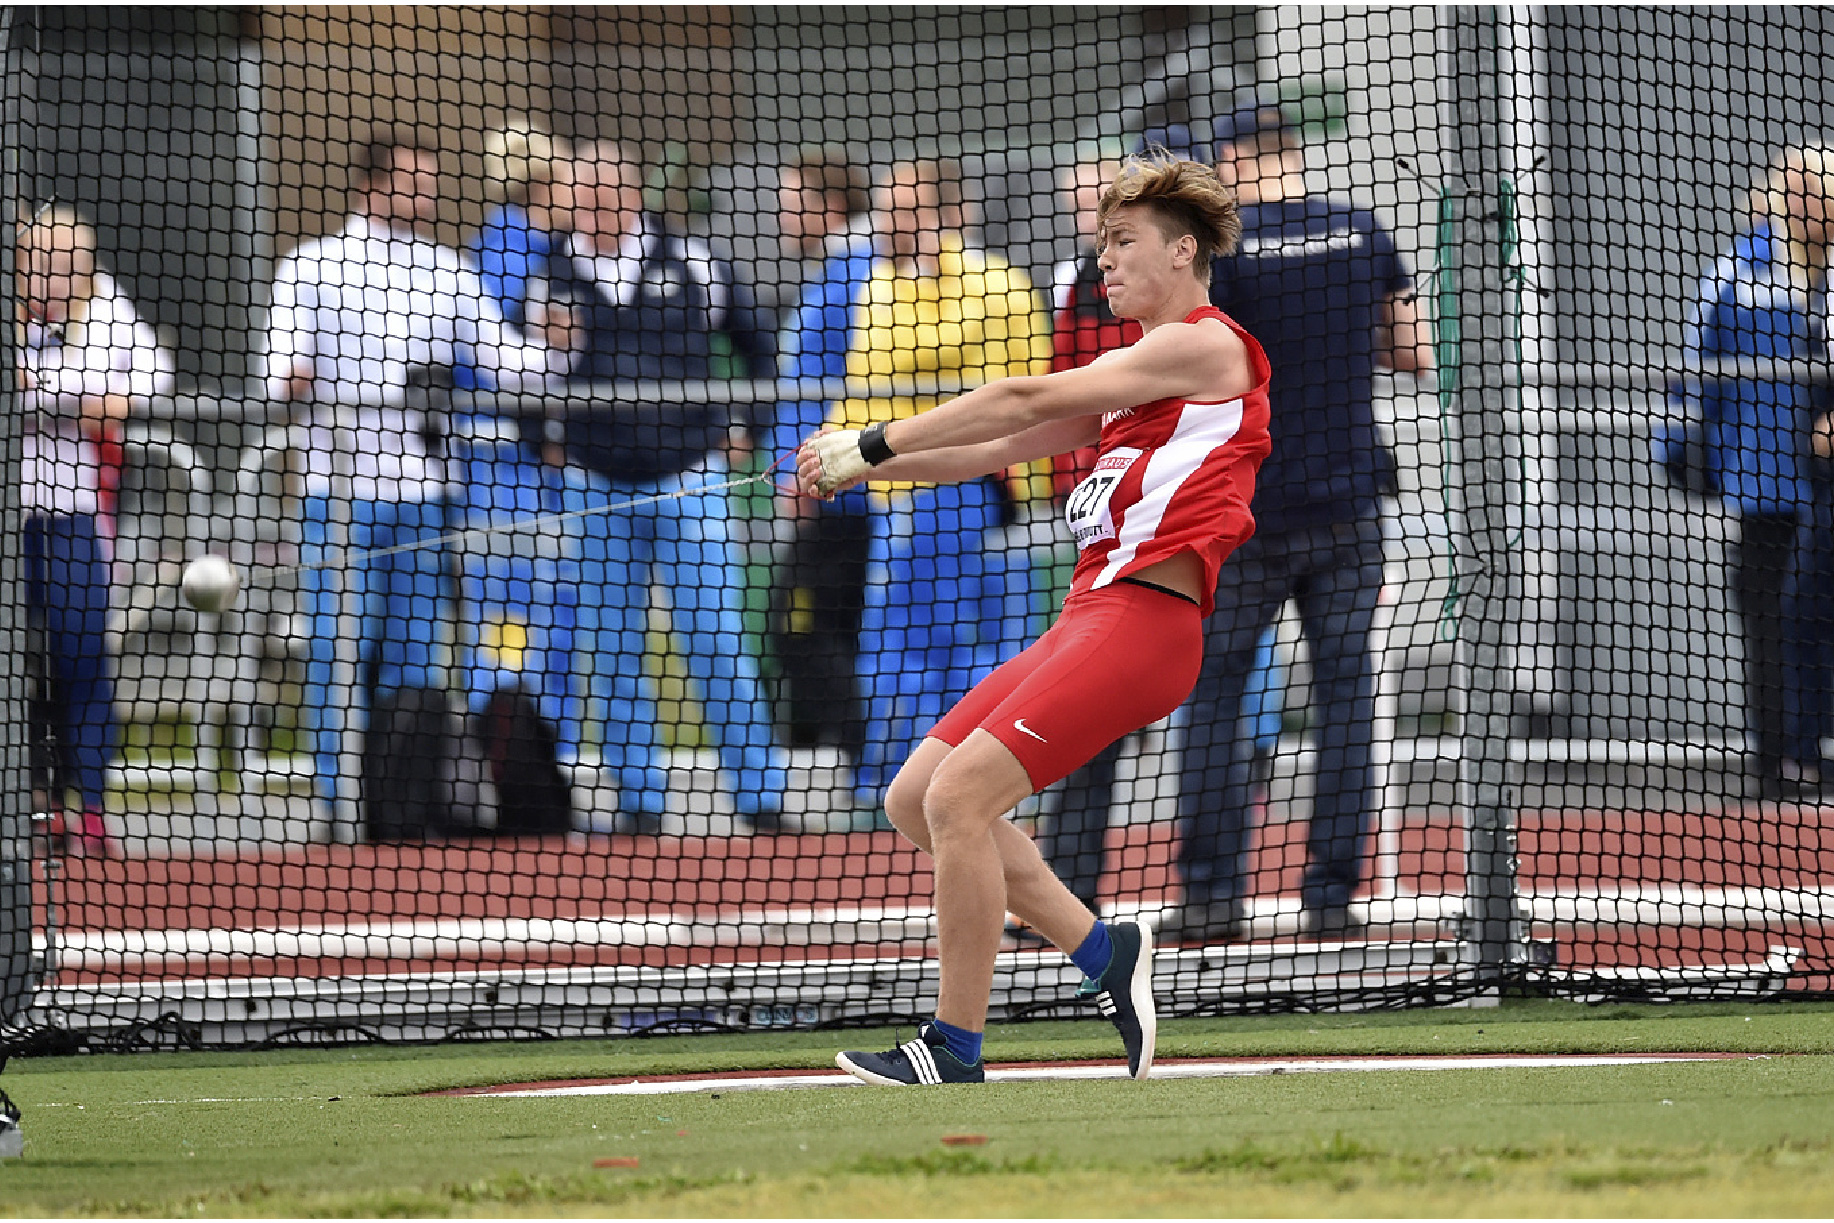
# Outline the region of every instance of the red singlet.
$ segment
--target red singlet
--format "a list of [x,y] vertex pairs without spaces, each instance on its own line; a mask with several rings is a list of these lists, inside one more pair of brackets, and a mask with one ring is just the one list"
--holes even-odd
[[[1212,610],[1217,573],[1224,558],[1254,532],[1249,508],[1256,471],[1269,449],[1268,363],[1258,343],[1222,312],[1203,306],[1184,321],[1219,318],[1247,343],[1257,381],[1250,393],[1222,403],[1163,400],[1105,415],[1095,471],[1077,487],[1065,509],[1081,550],[1070,593],[1057,621],[1039,640],[984,679],[927,734],[956,747],[976,728],[988,731],[1015,755],[1038,790],[1067,775],[1115,740],[1172,712],[1187,698],[1197,678],[1202,652],[1202,618]],[[1201,559],[1205,574],[1202,607],[1172,592],[1138,586],[1121,579],[1188,549]]]
[[1184,322],[1217,319],[1228,325],[1247,346],[1257,382],[1247,394],[1221,403],[1166,399],[1104,414],[1095,469],[1066,502],[1066,515],[1080,550],[1070,596],[1096,589],[1188,550],[1203,563],[1202,615],[1212,612],[1219,568],[1225,557],[1254,533],[1250,508],[1255,474],[1270,449],[1268,388],[1270,368],[1259,342],[1219,310],[1208,306],[1193,311]]

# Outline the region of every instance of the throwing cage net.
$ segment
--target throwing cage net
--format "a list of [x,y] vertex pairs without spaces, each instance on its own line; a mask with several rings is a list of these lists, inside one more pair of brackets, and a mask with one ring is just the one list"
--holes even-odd
[[[21,1047],[132,1047],[837,1025],[928,1014],[936,990],[931,864],[886,822],[883,790],[936,717],[1052,622],[1077,554],[1064,514],[1090,459],[1073,453],[953,486],[875,487],[822,506],[787,494],[795,444],[814,428],[902,418],[992,379],[1078,366],[1133,337],[1106,309],[1092,210],[1119,158],[1149,146],[1219,164],[1237,186],[1245,235],[1212,269],[1212,294],[1270,353],[1274,444],[1253,503],[1260,532],[1225,568],[1194,699],[1011,814],[1092,908],[1160,925],[1159,1005],[1168,1014],[1443,1004],[1531,990],[1581,998],[1795,997],[1829,991],[1834,865],[1828,742],[1834,555],[1825,291],[1834,154],[1823,152],[1822,10],[1508,9],[376,9],[5,9],[0,138],[4,527],[0,534],[6,757],[0,809],[0,1014]],[[1070,961],[1014,922],[997,958],[993,1017],[1078,1014]],[[233,562],[234,593],[184,567],[206,553]]]

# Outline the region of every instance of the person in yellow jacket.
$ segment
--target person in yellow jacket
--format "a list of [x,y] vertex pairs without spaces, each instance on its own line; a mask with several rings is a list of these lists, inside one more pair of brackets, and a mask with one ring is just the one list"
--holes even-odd
[[[1030,593],[1025,552],[1005,553],[991,534],[1003,525],[1007,501],[1050,496],[1048,463],[989,478],[958,485],[876,485],[872,495],[873,534],[860,645],[860,685],[868,711],[864,750],[856,766],[856,799],[874,810],[891,773],[933,723],[993,668],[1016,653],[1026,638]],[[894,165],[875,189],[875,231],[885,246],[855,311],[853,339],[846,359],[851,396],[833,409],[829,424],[848,429],[915,415],[964,390],[1005,376],[1049,373],[1051,353],[1049,318],[1027,275],[998,256],[966,245],[960,177],[947,162],[914,162]]]

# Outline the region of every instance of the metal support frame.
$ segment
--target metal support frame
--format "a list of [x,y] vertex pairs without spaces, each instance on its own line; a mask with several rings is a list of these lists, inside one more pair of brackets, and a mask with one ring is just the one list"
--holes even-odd
[[1517,904],[1517,788],[1512,782],[1508,752],[1515,712],[1507,668],[1505,630],[1520,594],[1520,564],[1510,536],[1520,528],[1520,486],[1510,467],[1523,461],[1512,385],[1501,234],[1502,196],[1508,173],[1501,129],[1501,33],[1496,9],[1459,7],[1441,31],[1441,76],[1450,94],[1445,122],[1457,182],[1441,195],[1438,234],[1440,262],[1436,325],[1441,404],[1456,424],[1447,497],[1459,523],[1453,533],[1454,573],[1462,586],[1458,623],[1462,697],[1459,801],[1465,832],[1467,915],[1465,954],[1482,975],[1500,983],[1526,956],[1526,927]]
[[[1375,851],[1376,898],[1388,912],[1463,919],[1462,941],[1397,944],[1384,965],[1354,965],[1341,956],[1216,949],[1170,955],[1204,987],[1247,996],[1295,981],[1298,973],[1342,973],[1344,982],[1373,967],[1495,983],[1528,963],[1527,922],[1568,919],[1578,899],[1525,894],[1517,877],[1516,774],[1523,762],[1589,747],[1611,762],[1721,750],[1698,745],[1533,743],[1517,737],[1512,629],[1533,579],[1519,548],[1543,430],[1620,425],[1634,414],[1558,410],[1525,391],[1576,387],[1650,391],[1693,380],[1759,376],[1834,384],[1834,365],[1736,361],[1692,369],[1655,358],[1642,366],[1541,365],[1538,350],[1512,353],[1509,255],[1504,234],[1541,117],[1521,95],[1525,45],[1531,62],[1534,16],[1487,8],[1449,8],[1440,30],[1441,85],[1448,91],[1441,124],[1456,185],[1440,199],[1436,335],[1447,464],[1445,487],[1457,605],[1458,734],[1436,741],[1395,742],[1398,671],[1383,665],[1377,692],[1375,766],[1379,793],[1388,794],[1398,765],[1455,756],[1459,770],[1458,805],[1466,836],[1466,895],[1416,898],[1399,895],[1400,811],[1383,800]],[[838,992],[843,1018],[885,1001],[867,989],[891,982],[894,1003],[931,987],[918,962],[875,961],[820,969],[750,966],[676,970],[544,970],[517,981],[523,1005],[544,1006],[558,986],[587,1031],[612,1007],[630,1012],[726,991],[748,1014],[780,1004],[793,985]],[[14,665],[0,689],[8,713],[0,733],[0,1022],[31,986],[29,793],[21,667]],[[377,1013],[406,1031],[441,999],[480,1021],[516,1016],[504,975],[487,983],[417,974],[410,978],[290,982],[284,1020]],[[844,382],[760,381],[603,386],[571,402],[636,406],[664,412],[676,401],[743,405],[847,395]],[[266,984],[240,979],[40,991],[45,1005],[158,1009],[175,998],[224,1000],[223,1023],[254,1014],[246,999]],[[0,9],[0,62],[10,83],[0,101],[0,286],[11,284],[12,230],[21,189],[22,109],[33,90],[21,86],[17,50],[5,44],[13,10]],[[148,405],[149,416],[172,421],[268,422],[283,419],[276,406],[253,395],[167,399]],[[345,843],[361,838],[354,790],[363,728],[355,718],[344,728],[344,781],[330,835]],[[347,697],[357,686],[354,594],[340,587],[335,691]],[[0,520],[0,594],[21,588],[17,494]],[[19,457],[17,415],[0,410],[0,488],[17,489]],[[1001,982],[1016,999],[1068,970],[1031,973],[1028,957],[1003,956]],[[19,600],[0,597],[0,646],[15,663],[24,649]],[[346,466],[328,541],[333,550],[349,544],[349,472]],[[1716,897],[1716,914],[1768,914],[1803,897],[1749,896],[1749,911]],[[480,411],[522,409],[536,402],[526,397],[479,395],[458,400]],[[895,393],[945,394],[962,389],[945,378],[910,381]],[[1709,902],[1684,896],[1626,901],[1699,913]],[[0,390],[10,391],[11,329],[0,326]],[[1386,655],[1394,605],[1385,598],[1377,620],[1377,648]],[[268,255],[257,233],[236,255],[252,267]],[[1728,966],[1787,977],[1786,948],[1762,966]],[[249,215],[272,205],[263,189],[237,201]],[[1221,73],[1213,65],[1167,56],[1169,69]],[[1622,920],[1597,897],[1584,897],[1607,920]],[[1144,89],[1137,100],[1142,111],[1157,99]],[[244,64],[243,89],[259,86]],[[60,954],[53,929],[48,962]],[[245,136],[238,155],[256,156]],[[238,542],[214,528],[209,538]]]
[[19,81],[23,70],[19,50],[13,43],[15,10],[0,7],[0,82],[8,83],[0,90],[0,299],[9,304],[0,320],[0,496],[0,669],[0,802],[0,1023],[7,1021],[31,994],[38,965],[34,963],[32,941],[31,789],[29,759],[22,550],[23,528],[20,496],[22,424],[17,405],[15,334],[11,304],[17,226],[25,219],[18,210],[24,197],[21,160],[24,89]]

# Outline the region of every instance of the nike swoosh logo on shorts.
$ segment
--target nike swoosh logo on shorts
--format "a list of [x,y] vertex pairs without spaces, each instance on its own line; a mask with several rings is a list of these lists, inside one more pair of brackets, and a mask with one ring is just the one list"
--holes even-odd
[[1024,718],[1015,720],[1013,724],[1018,731],[1042,742],[1049,742],[1043,736],[1038,734],[1024,724]]

